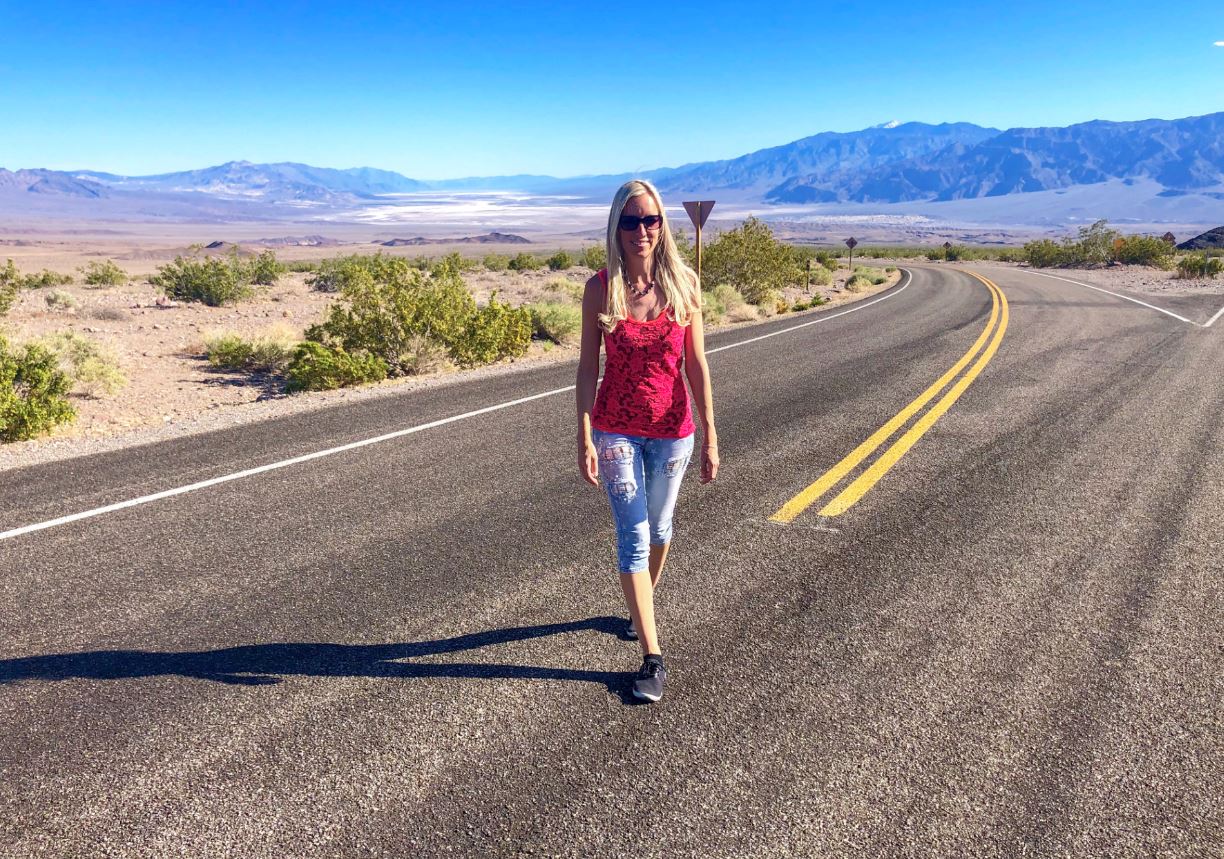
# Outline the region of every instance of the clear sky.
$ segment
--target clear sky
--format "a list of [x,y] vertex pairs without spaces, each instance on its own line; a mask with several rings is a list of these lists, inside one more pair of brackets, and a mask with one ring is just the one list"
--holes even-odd
[[850,131],[890,120],[965,121],[996,127],[1064,125],[1094,119],[1176,118],[1224,110],[1224,12],[1224,3],[1154,4],[1147,2],[872,2],[610,2],[298,2],[0,2],[0,165],[142,174],[203,167],[230,160],[297,161],[328,167],[375,166],[423,179],[518,173],[576,174],[624,171],[730,157],[824,131]]

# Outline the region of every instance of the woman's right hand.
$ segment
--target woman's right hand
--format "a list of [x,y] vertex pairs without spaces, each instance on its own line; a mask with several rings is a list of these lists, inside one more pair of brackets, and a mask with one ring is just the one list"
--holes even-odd
[[579,471],[583,478],[592,485],[598,486],[598,462],[596,448],[591,440],[579,441],[578,450],[578,461]]

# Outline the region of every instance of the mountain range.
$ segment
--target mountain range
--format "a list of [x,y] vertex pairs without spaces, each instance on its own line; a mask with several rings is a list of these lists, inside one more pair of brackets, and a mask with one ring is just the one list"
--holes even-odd
[[[928,204],[1032,194],[1048,208],[1050,196],[1078,188],[1078,199],[1092,199],[1091,186],[1153,205],[1153,209],[1176,216],[1180,198],[1192,198],[1200,211],[1224,200],[1224,112],[1182,119],[1127,122],[1094,121],[1064,127],[995,129],[964,123],[892,122],[855,132],[825,132],[735,158],[643,171],[665,194],[699,195],[737,202],[775,204]],[[475,177],[428,182],[369,167],[334,169],[287,162],[268,164],[234,161],[203,169],[146,176],[123,176],[88,170],[0,169],[0,210],[54,213],[57,200],[112,201],[126,211],[183,213],[196,210],[219,217],[239,206],[247,210],[337,209],[376,204],[395,194],[505,191],[603,201],[629,173],[563,178],[534,175]]]

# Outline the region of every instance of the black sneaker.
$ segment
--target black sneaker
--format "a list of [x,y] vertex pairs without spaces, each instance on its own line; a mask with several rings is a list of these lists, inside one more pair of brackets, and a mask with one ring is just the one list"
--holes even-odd
[[649,654],[644,657],[642,665],[635,678],[632,690],[635,697],[652,703],[660,700],[662,696],[667,673],[661,655],[655,654]]

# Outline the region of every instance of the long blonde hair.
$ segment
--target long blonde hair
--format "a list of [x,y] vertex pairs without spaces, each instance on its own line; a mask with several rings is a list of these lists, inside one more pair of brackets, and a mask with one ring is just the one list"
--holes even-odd
[[700,310],[700,288],[696,273],[684,262],[676,246],[659,192],[650,182],[643,179],[635,179],[625,183],[616,192],[610,209],[607,233],[608,282],[603,313],[598,316],[599,325],[609,333],[628,315],[625,284],[626,274],[619,233],[619,220],[629,199],[645,194],[651,197],[662,219],[659,239],[653,253],[653,279],[663,292],[665,300],[677,324],[683,326],[688,324],[692,315]]

